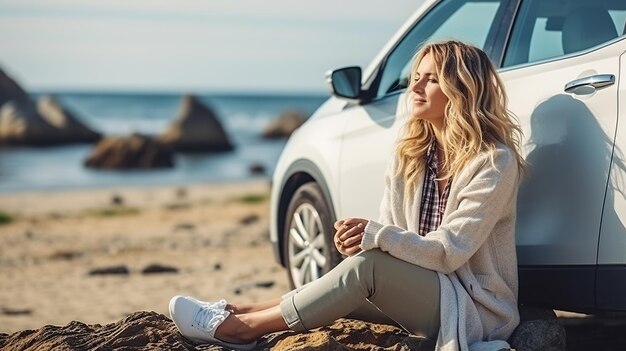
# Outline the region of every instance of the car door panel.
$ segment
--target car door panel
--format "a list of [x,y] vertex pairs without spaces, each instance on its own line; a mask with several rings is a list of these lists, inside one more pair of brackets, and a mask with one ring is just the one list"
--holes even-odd
[[546,63],[528,66],[502,72],[509,96],[515,97],[510,101],[510,109],[519,118],[524,134],[524,152],[529,163],[529,172],[520,186],[516,234],[519,265],[596,265],[601,218],[617,120],[617,84],[610,85],[589,94],[578,95],[565,93],[564,86],[570,81],[598,74],[619,74],[619,63],[612,47],[607,47],[588,54]]

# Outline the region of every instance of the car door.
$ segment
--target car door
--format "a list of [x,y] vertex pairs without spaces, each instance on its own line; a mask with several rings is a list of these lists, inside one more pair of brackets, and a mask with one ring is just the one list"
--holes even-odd
[[424,12],[391,49],[379,66],[375,74],[368,79],[368,88],[375,99],[365,104],[354,105],[347,111],[350,115],[344,135],[339,174],[339,202],[337,208],[338,218],[353,216],[378,219],[378,209],[384,188],[383,175],[394,151],[394,143],[402,131],[402,126],[408,111],[405,102],[405,91],[408,83],[411,60],[421,44],[428,40],[456,39],[471,43],[488,51],[499,39],[498,32],[510,19],[512,2],[507,0],[450,0],[426,5]]
[[523,147],[530,168],[519,189],[516,236],[518,260],[520,267],[520,299],[524,302],[546,303],[560,308],[591,309],[595,307],[595,279],[601,221],[617,123],[617,79],[619,75],[619,58],[624,46],[618,43],[624,23],[618,23],[609,2],[595,3],[583,0],[564,2],[557,0],[523,0],[520,5],[503,62],[504,69],[500,72],[510,99],[509,108],[519,118],[524,134]]

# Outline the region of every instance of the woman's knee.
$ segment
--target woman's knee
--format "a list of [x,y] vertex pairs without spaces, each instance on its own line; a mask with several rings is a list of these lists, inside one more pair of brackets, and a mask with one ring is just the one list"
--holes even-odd
[[349,258],[354,261],[352,264],[355,270],[357,270],[361,279],[372,276],[373,277],[377,263],[385,259],[389,254],[377,249],[373,249],[371,250],[363,251],[356,255]]
[[377,260],[385,256],[389,256],[389,254],[379,249],[373,249],[369,250],[360,252],[357,256],[362,256],[366,259],[371,260]]

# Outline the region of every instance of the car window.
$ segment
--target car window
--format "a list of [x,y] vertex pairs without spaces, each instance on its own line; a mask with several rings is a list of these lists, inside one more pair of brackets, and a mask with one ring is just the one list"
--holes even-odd
[[382,96],[406,88],[408,82],[412,58],[419,48],[418,46],[428,40],[436,40],[455,39],[474,44],[478,47],[484,48],[491,27],[497,12],[504,0],[453,0],[442,2],[435,7],[418,22],[399,43],[388,57],[380,77],[380,81],[377,92],[377,96]]
[[514,24],[509,44],[504,59],[503,67],[533,62],[557,57],[585,50],[624,35],[626,16],[626,1],[606,0],[601,1],[579,0],[526,0],[522,3]]

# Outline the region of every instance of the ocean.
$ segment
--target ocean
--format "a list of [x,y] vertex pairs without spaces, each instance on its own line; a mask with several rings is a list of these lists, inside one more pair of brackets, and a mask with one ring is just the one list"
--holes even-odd
[[[0,148],[0,192],[30,191],[35,190],[93,188],[118,186],[177,185],[245,180],[262,177],[270,178],[287,139],[267,140],[261,137],[264,128],[284,111],[295,110],[309,115],[327,99],[328,95],[271,95],[249,94],[212,94],[197,96],[202,102],[215,111],[231,141],[235,146],[235,151],[220,153],[175,153],[175,167],[170,169],[113,171],[88,169],[82,166],[94,145],[82,144],[47,147],[24,147]],[[175,94],[128,94],[58,93],[53,96],[89,127],[106,135],[128,135],[135,132],[151,135],[156,135],[164,131],[177,114],[183,96]],[[262,165],[265,169],[265,175],[252,175],[249,167],[253,165]],[[33,99],[37,99],[39,95],[33,94]]]

